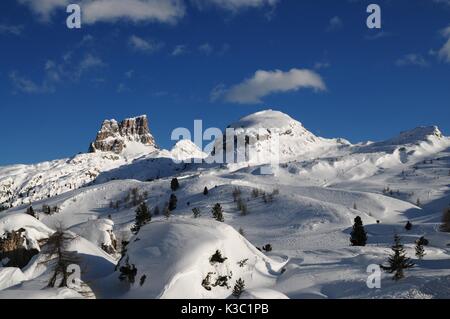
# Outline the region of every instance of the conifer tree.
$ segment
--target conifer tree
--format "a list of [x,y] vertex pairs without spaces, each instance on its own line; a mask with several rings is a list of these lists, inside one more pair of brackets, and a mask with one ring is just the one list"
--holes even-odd
[[245,282],[240,277],[236,282],[236,283],[233,289],[232,295],[237,298],[239,299],[245,288]]
[[220,222],[224,222],[223,211],[223,210],[220,204],[218,203],[213,207],[212,212],[213,218]]
[[177,197],[173,194],[171,194],[169,201],[169,206],[168,204],[169,211],[172,211],[176,209],[177,205]]
[[395,235],[394,240],[394,244],[391,248],[393,252],[388,259],[389,266],[385,266],[381,265],[380,268],[389,273],[394,273],[393,280],[397,281],[404,278],[404,270],[410,268],[414,267],[414,262],[413,264],[407,256],[406,258],[406,253],[404,247],[401,243],[401,238],[397,235]]
[[411,222],[409,221],[408,221],[405,226],[405,228],[408,232],[409,231],[411,230],[413,226]]
[[442,219],[442,223],[440,227],[440,230],[443,232],[450,232],[450,207],[444,210]]
[[[54,262],[53,273],[48,283],[48,287],[53,287],[57,286],[61,288],[69,286],[67,281],[70,274],[68,271],[68,266],[75,264],[79,264],[79,259],[76,251],[69,251],[69,247],[72,241],[74,241],[77,237],[63,230],[60,226],[56,232],[51,235],[48,239],[45,246],[44,253],[47,257],[44,263]],[[57,285],[58,278],[60,278],[61,282]]]
[[136,212],[135,223],[131,230],[135,235],[139,232],[140,228],[146,224],[151,221],[152,216],[148,207],[146,203],[142,202],[138,207],[135,212]]
[[208,195],[209,191],[207,187],[205,187],[203,193],[203,195],[206,195],[204,196]]
[[163,210],[163,214],[167,220],[168,219],[169,219],[171,215],[170,208],[169,210],[169,205],[167,202]]
[[350,239],[352,246],[365,246],[367,241],[367,234],[364,228],[363,223],[360,217],[358,215],[354,220],[353,230],[352,230]]
[[193,208],[192,210],[194,218],[196,218],[200,217],[201,213],[199,208]]
[[417,258],[422,259],[426,254],[424,248],[424,247],[421,241],[417,241],[416,243],[415,250],[415,254]]
[[178,179],[177,178],[173,178],[171,181],[171,190],[174,191],[178,190],[180,186],[179,183]]
[[31,205],[28,209],[27,207],[26,214],[27,214],[31,216],[36,218],[36,215],[34,210],[32,206]]

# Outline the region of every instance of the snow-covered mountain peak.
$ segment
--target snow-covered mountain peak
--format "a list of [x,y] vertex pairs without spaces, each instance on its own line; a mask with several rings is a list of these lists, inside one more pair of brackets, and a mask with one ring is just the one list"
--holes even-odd
[[[342,139],[327,139],[319,137],[309,131],[298,121],[286,114],[275,110],[269,109],[252,114],[244,117],[238,121],[228,126],[228,128],[234,129],[234,133],[237,138],[245,138],[247,148],[253,149],[253,154],[257,155],[256,163],[262,163],[269,161],[275,157],[282,161],[287,161],[298,158],[305,159],[309,159],[326,154],[330,151],[350,143]],[[222,139],[217,139],[213,156],[220,156],[221,144],[227,144],[222,142]],[[249,162],[255,162],[253,159]]]
[[279,111],[270,109],[257,112],[244,117],[237,122],[230,125],[229,127],[237,129],[238,128],[248,129],[255,128],[264,128],[268,129],[273,128],[283,128],[291,126],[304,127],[301,123],[295,120],[288,115]]
[[119,122],[113,119],[104,121],[99,132],[97,134],[95,141],[91,143],[89,151],[92,153],[99,151],[106,152],[113,152],[121,155],[128,146],[132,146],[132,148],[142,148],[138,146],[148,146],[150,151],[156,150],[157,146],[153,137],[150,132],[148,124],[148,119],[146,115],[142,115],[137,117],[124,119],[123,121]]
[[197,158],[204,158],[208,155],[202,151],[199,147],[190,140],[188,140],[184,139],[177,142],[174,146],[171,151],[171,156],[176,159],[179,160],[183,160]]
[[399,145],[404,144],[414,144],[419,142],[426,141],[430,139],[430,137],[440,139],[444,137],[442,133],[437,126],[423,126],[410,130],[401,132],[398,136],[391,139],[386,142]]

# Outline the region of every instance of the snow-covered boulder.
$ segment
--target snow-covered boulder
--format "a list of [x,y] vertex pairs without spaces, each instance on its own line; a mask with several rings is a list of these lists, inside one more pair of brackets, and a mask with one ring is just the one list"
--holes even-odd
[[[230,226],[218,222],[185,218],[178,218],[168,221],[153,222],[143,227],[127,247],[127,253],[120,263],[120,267],[136,267],[135,282],[124,296],[131,298],[225,298],[231,295],[235,282],[241,277],[245,282],[245,286],[249,288],[257,288],[271,286],[280,274],[283,263],[272,260],[260,252]],[[218,250],[223,260],[214,262],[211,258]]]

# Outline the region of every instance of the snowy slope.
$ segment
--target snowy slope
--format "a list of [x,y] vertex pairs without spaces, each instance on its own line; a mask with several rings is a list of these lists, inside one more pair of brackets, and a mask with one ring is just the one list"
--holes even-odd
[[[262,175],[260,171],[265,161],[246,162],[228,165],[174,163],[173,159],[203,158],[207,156],[189,141],[181,141],[171,150],[157,150],[148,154],[139,153],[136,158],[109,152],[77,155],[75,162],[57,161],[29,166],[12,166],[0,169],[1,180],[18,185],[31,185],[31,176],[42,175],[40,181],[34,181],[36,195],[16,199],[14,208],[0,213],[0,233],[25,228],[31,242],[48,237],[59,223],[79,237],[73,248],[81,253],[87,271],[82,277],[96,298],[230,298],[231,291],[238,277],[244,279],[246,287],[243,298],[450,298],[450,234],[439,232],[442,210],[450,204],[450,140],[434,127],[424,127],[405,132],[386,141],[351,144],[342,139],[323,139],[307,131],[302,125],[285,114],[269,110],[250,115],[231,125],[240,134],[249,135],[259,128],[266,131],[253,146],[268,158],[273,151],[268,141],[279,137],[282,156],[276,174]],[[0,268],[0,298],[21,297],[79,298],[84,296],[66,289],[42,290],[49,277],[49,268],[36,267],[39,256],[25,268]],[[395,232],[401,235],[408,254],[418,266],[406,272],[406,278],[395,284],[386,273],[382,278],[382,289],[367,289],[367,265],[385,263]],[[152,211],[157,207],[162,211],[171,194],[170,181],[176,175],[181,186],[175,193],[179,203],[169,219],[159,214],[135,236],[131,232],[137,206],[129,197],[135,190]],[[136,281],[133,285],[119,279],[118,253],[108,254],[100,248],[113,242],[130,241],[119,268],[127,261],[137,267]],[[349,236],[355,216],[361,217],[368,233],[368,245],[364,247],[350,247]],[[217,275],[228,276],[230,289],[217,286],[208,291],[201,283],[211,271],[212,282]],[[430,241],[423,261],[414,256],[414,242],[423,235]],[[218,202],[224,209],[224,223],[213,221],[210,210]],[[208,259],[219,249],[227,259],[224,263],[212,265]],[[83,179],[83,172],[95,164],[99,167],[97,177]],[[40,221],[25,214],[29,197],[33,198],[33,206]],[[40,211],[43,205],[58,206],[60,211],[50,216]],[[242,213],[233,197],[237,189],[246,207],[246,214]],[[192,208],[199,208],[202,216],[193,219]],[[61,185],[70,180],[79,186],[65,188]],[[258,251],[267,244],[272,244],[272,252]],[[406,231],[404,227],[408,220],[414,225],[411,231]],[[240,267],[237,262],[248,258],[246,266]],[[207,195],[202,194],[205,187],[209,190]]]

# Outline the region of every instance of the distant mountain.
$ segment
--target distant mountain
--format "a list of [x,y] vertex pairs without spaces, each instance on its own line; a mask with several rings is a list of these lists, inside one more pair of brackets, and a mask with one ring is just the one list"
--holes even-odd
[[[143,115],[119,121],[113,120],[105,120],[86,154],[80,154],[68,159],[57,160],[31,165],[15,165],[0,167],[0,206],[13,207],[52,197],[84,186],[94,181],[101,183],[114,179],[132,178],[142,180],[149,180],[173,175],[186,167],[176,164],[173,160],[186,160],[192,158],[204,158],[209,157],[193,143],[186,140],[179,141],[171,150],[160,149],[150,131],[148,117]],[[449,139],[443,136],[437,127],[420,127],[406,132],[386,141],[353,145],[343,138],[329,139],[316,136],[305,128],[300,122],[281,112],[273,110],[265,110],[244,117],[226,128],[235,130],[234,144],[238,140],[244,141],[246,155],[238,157],[235,149],[230,156],[237,162],[235,166],[257,165],[271,162],[274,156],[279,156],[279,163],[294,162],[306,162],[299,170],[314,177],[318,167],[330,166],[329,171],[324,177],[327,181],[336,177],[338,166],[352,168],[344,170],[352,175],[361,164],[365,167],[364,174],[358,173],[357,176],[366,176],[374,173],[380,167],[406,161],[411,156],[437,152],[449,145]],[[228,142],[222,138],[217,138],[212,156],[223,158],[227,151],[226,146]],[[320,169],[320,177],[325,173]]]

